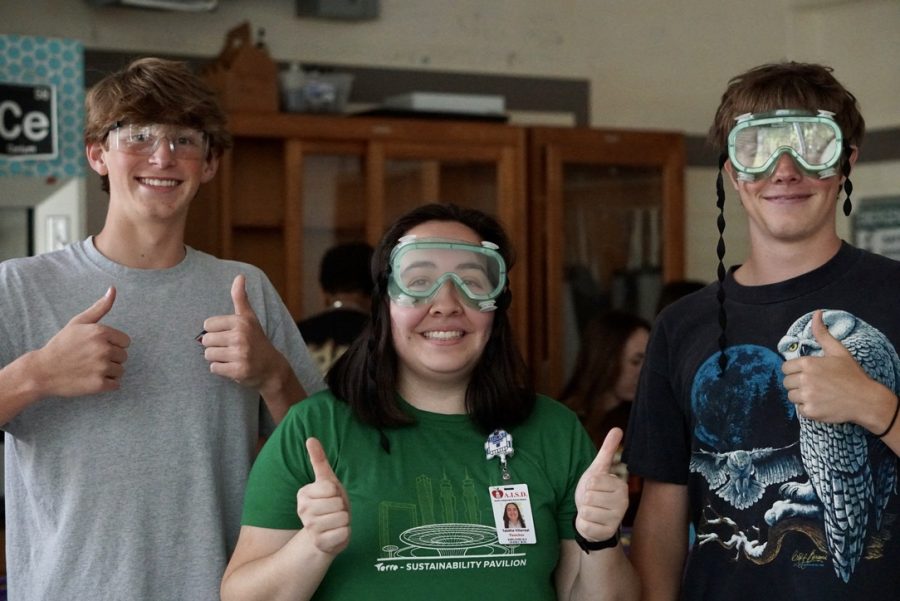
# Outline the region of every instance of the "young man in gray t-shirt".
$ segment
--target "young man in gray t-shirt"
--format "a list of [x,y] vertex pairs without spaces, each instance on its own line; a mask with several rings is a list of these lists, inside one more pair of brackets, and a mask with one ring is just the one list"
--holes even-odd
[[221,154],[231,144],[223,113],[211,91],[181,63],[143,58],[101,81],[88,93],[85,138],[88,163],[101,177],[110,202],[105,223],[99,234],[57,252],[0,263],[0,423],[5,431],[9,599],[218,599],[219,580],[236,540],[244,486],[255,452],[262,416],[279,422],[291,405],[325,386],[287,310],[265,275],[254,266],[214,258],[184,245],[185,216],[199,186],[214,177]]

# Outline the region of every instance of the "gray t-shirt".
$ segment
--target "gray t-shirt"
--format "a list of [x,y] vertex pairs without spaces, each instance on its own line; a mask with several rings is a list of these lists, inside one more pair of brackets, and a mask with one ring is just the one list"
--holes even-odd
[[237,537],[245,484],[262,424],[259,393],[211,373],[196,338],[206,317],[234,313],[230,290],[235,275],[244,273],[248,297],[266,335],[290,362],[308,395],[325,387],[291,317],[271,283],[257,267],[223,260],[189,248],[184,261],[165,270],[128,269],[105,258],[88,239],[59,251],[0,263],[0,365],[8,364],[26,352],[40,348],[74,316],[92,305],[112,284],[118,289],[114,306],[100,322],[123,331],[132,338],[119,391],[75,398],[47,398],[33,405],[4,425],[5,437],[8,592],[10,600],[217,600],[221,576]]

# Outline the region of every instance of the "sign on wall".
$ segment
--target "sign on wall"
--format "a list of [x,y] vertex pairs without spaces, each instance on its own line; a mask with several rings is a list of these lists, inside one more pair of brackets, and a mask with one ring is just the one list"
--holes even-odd
[[68,178],[83,175],[85,171],[83,143],[84,105],[84,49],[80,41],[32,36],[0,35],[0,176],[13,175]]
[[854,244],[859,247],[900,261],[900,196],[896,197],[884,197],[863,199],[858,209],[854,209],[853,230]]
[[0,82],[0,143],[0,155],[8,158],[55,159],[58,153],[57,144],[55,86],[43,84],[12,84]]

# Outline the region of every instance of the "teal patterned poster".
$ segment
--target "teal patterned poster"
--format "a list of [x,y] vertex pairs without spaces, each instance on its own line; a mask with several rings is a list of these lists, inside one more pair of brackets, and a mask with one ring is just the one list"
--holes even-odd
[[85,168],[83,137],[84,111],[84,49],[81,41],[34,36],[0,35],[0,145],[0,176],[26,176],[68,178],[85,175]]

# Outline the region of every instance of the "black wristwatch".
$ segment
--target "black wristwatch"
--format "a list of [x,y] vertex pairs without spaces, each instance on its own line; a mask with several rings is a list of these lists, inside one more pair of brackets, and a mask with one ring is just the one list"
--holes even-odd
[[578,531],[576,526],[577,512],[573,519],[573,526],[575,537],[575,541],[584,552],[588,554],[593,551],[614,547],[619,543],[619,535],[618,530],[609,538],[604,540],[591,542],[585,539]]

